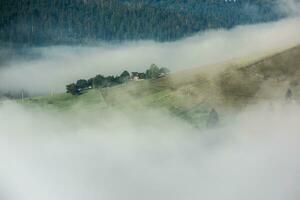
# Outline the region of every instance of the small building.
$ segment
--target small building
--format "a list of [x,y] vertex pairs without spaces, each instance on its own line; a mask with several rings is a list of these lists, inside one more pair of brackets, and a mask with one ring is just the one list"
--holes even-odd
[[134,76],[132,80],[136,81],[140,80],[138,76]]
[[138,81],[139,80],[139,76],[137,75],[140,73],[136,72],[132,72],[131,75],[131,79],[135,81]]
[[136,81],[142,80],[145,79],[145,73],[133,72],[131,74],[131,80]]

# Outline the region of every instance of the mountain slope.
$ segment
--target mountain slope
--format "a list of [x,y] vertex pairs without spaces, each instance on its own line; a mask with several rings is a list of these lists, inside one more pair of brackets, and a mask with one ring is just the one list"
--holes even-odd
[[272,103],[290,101],[300,102],[300,46],[298,46],[280,53],[255,61],[250,62],[243,64],[237,62],[214,68],[194,69],[175,73],[167,77],[154,80],[134,81],[114,87],[108,88],[90,90],[83,94],[78,96],[73,96],[69,94],[59,94],[52,96],[42,97],[27,99],[23,103],[30,106],[35,106],[69,112],[77,112],[99,109],[115,108],[119,110],[133,111],[148,108],[163,110],[186,120],[191,123],[201,127],[205,122],[212,108],[217,110],[222,117],[232,113],[238,112],[252,105],[256,105],[262,103]]

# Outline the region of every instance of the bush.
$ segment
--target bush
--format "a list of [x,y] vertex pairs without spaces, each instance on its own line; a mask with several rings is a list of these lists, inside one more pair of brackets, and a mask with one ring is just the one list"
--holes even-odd
[[170,73],[170,70],[167,68],[166,67],[162,67],[161,69],[160,67],[160,71],[159,69],[160,74],[166,75]]
[[99,88],[97,87],[102,87],[102,86],[104,83],[104,78],[105,80],[104,76],[100,75],[98,75],[94,78],[93,79],[93,83],[94,87]]
[[76,82],[76,87],[80,90],[84,89],[88,87],[88,81],[83,79],[81,79]]
[[146,72],[146,77],[147,79],[151,79],[158,78],[160,74],[160,69],[154,64],[152,64],[148,70]]
[[77,88],[76,84],[73,83],[66,86],[67,93],[69,93],[73,95],[76,95],[80,93],[78,88]]
[[128,71],[124,71],[120,76],[120,78],[119,78],[122,83],[126,82],[130,80],[130,73]]

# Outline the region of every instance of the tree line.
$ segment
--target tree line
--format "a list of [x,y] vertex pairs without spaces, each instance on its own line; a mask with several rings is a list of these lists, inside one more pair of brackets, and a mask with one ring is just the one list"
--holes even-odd
[[66,44],[84,44],[96,40],[115,41],[149,39],[160,41],[172,41],[192,34],[199,31],[214,28],[230,28],[236,25],[243,24],[248,24],[275,20],[284,16],[277,12],[275,8],[276,1],[266,0],[240,0],[236,1],[214,0],[131,0],[1,0],[0,7],[0,41],[4,42],[31,45]]
[[87,80],[85,79],[80,79],[75,82],[77,83],[73,83],[66,85],[66,92],[71,94],[73,95],[77,95],[81,94],[84,90],[94,88],[104,88],[122,84],[127,82],[131,80],[154,79],[156,79],[165,76],[170,73],[170,69],[163,67],[159,68],[156,64],[152,64],[149,69],[146,70],[146,72],[132,72],[131,74],[127,71],[126,70],[122,72],[119,76],[114,76],[108,75],[110,76],[104,76],[100,74],[94,77]]

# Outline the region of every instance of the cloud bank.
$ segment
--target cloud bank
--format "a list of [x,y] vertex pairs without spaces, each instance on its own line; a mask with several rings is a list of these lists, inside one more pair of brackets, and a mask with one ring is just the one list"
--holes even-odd
[[117,200],[121,199],[128,200],[152,199],[163,200],[167,199],[180,200],[184,199],[231,200],[283,200],[298,200],[300,195],[299,187],[300,183],[300,159],[298,155],[300,150],[299,137],[299,118],[300,108],[296,106],[290,106],[279,107],[271,111],[267,109],[260,109],[243,113],[231,124],[214,130],[198,130],[183,122],[168,115],[152,111],[131,113],[130,116],[118,111],[111,111],[107,113],[89,113],[90,120],[86,120],[86,115],[76,115],[68,116],[61,114],[28,109],[12,103],[5,103],[0,106],[0,157],[1,161],[0,172],[0,196],[2,200],[94,200],[98,199]]
[[174,42],[166,43],[158,43],[150,41],[130,42],[119,45],[105,44],[99,44],[93,47],[83,47],[57,46],[29,49],[32,53],[41,56],[33,59],[23,60],[15,59],[0,68],[0,90],[5,91],[9,90],[14,91],[19,91],[23,89],[31,93],[49,94],[51,92],[63,92],[67,83],[73,82],[80,78],[89,78],[99,74],[120,74],[122,70],[137,71],[143,71],[152,63],[167,67],[174,71],[197,67],[201,67],[243,57],[251,58],[261,56],[300,44],[300,18],[295,17],[272,23],[252,25],[240,26],[230,30],[217,30],[201,33],[189,38]]

